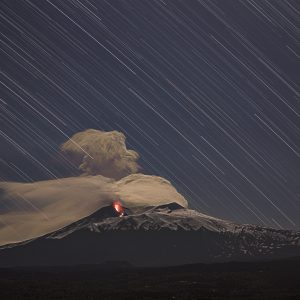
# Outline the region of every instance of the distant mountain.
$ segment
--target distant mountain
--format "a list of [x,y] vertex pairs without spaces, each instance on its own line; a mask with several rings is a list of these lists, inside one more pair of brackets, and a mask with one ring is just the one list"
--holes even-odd
[[197,211],[184,208],[176,203],[153,207],[125,210],[125,215],[121,216],[112,206],[106,206],[91,215],[52,233],[39,238],[24,242],[2,246],[0,252],[0,267],[15,266],[58,265],[98,264],[108,261],[127,261],[135,265],[153,266],[174,265],[202,262],[220,262],[234,260],[250,260],[271,259],[289,257],[300,255],[300,232],[288,230],[281,230],[252,225],[242,225],[208,216]]

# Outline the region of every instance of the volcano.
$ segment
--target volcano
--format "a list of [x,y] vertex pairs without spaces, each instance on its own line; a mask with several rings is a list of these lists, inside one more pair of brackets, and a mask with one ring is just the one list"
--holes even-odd
[[204,262],[222,262],[235,260],[244,261],[282,258],[300,255],[300,232],[289,230],[281,230],[253,225],[243,225],[209,216],[181,206],[177,202],[164,205],[126,209],[119,204],[114,203],[100,209],[92,214],[73,223],[61,229],[35,239],[2,246],[0,252],[0,267],[23,266],[54,266],[92,264],[99,264],[109,261],[125,261],[140,266],[158,266],[175,265]]

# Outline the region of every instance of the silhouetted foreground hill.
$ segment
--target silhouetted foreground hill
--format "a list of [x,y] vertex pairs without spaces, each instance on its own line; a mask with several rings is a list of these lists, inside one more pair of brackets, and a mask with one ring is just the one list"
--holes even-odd
[[74,300],[81,299],[119,299],[140,299],[178,299],[182,300],[193,299],[258,299],[262,300],[267,299],[300,299],[300,287],[299,283],[300,273],[300,258],[286,260],[262,262],[235,262],[215,264],[199,264],[160,268],[137,268],[125,262],[109,262],[105,264],[64,267],[14,268],[0,269],[0,298],[5,300],[14,299],[70,299]]

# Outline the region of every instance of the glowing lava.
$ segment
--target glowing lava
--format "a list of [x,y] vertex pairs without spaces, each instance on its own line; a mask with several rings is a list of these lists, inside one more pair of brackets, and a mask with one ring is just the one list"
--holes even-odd
[[125,211],[123,207],[122,206],[121,202],[117,200],[113,202],[113,206],[115,210],[119,215],[119,216],[123,216]]

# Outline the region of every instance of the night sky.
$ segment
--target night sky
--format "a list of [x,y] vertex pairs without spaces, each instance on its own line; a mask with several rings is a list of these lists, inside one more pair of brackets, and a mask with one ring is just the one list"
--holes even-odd
[[90,128],[107,131],[116,130],[123,132],[127,138],[127,147],[138,152],[143,173],[159,175],[170,180],[189,202],[191,207],[215,216],[243,223],[252,223],[276,227],[300,229],[300,142],[299,59],[300,55],[299,32],[299,1],[229,0],[144,0],[105,1],[101,0],[35,0],[0,0],[1,61],[0,136],[0,180],[27,182],[63,176],[54,162],[60,144],[77,132]]

